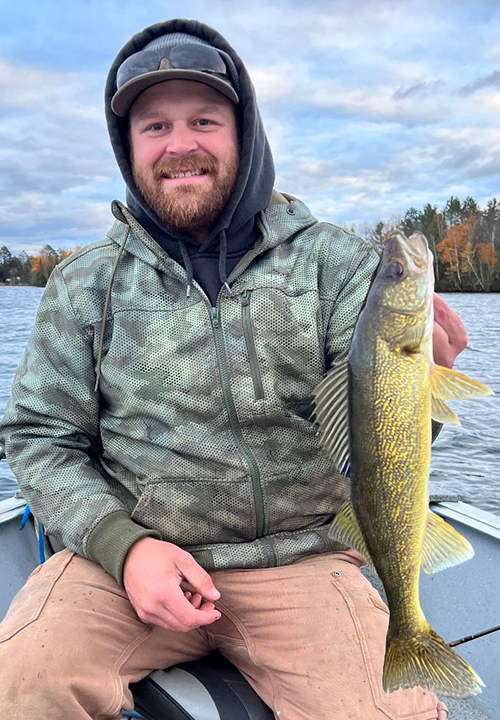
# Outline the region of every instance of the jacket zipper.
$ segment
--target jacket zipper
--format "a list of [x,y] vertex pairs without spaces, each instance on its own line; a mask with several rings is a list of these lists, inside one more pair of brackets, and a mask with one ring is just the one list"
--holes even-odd
[[[260,481],[260,471],[254,456],[243,437],[236,410],[230,384],[225,347],[219,312],[218,303],[215,307],[211,306],[211,316],[222,387],[226,406],[228,412],[231,429],[239,451],[246,460],[250,470],[254,499],[256,523],[256,538],[263,540],[265,521],[262,489]],[[262,543],[270,566],[274,566],[278,563],[272,546],[268,541]]]
[[243,329],[250,365],[251,372],[254,388],[255,399],[264,399],[264,392],[255,343],[252,320],[250,310],[250,297],[251,293],[249,290],[245,290],[242,295],[241,306],[242,304],[242,319]]

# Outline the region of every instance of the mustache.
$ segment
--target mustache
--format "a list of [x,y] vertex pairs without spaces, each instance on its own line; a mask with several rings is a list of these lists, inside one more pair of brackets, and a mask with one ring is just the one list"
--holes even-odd
[[174,158],[165,158],[156,162],[153,168],[154,175],[156,179],[160,179],[166,175],[172,174],[176,174],[182,171],[196,172],[197,171],[203,171],[207,173],[217,173],[219,163],[216,158],[208,156],[207,157],[191,156],[183,156]]

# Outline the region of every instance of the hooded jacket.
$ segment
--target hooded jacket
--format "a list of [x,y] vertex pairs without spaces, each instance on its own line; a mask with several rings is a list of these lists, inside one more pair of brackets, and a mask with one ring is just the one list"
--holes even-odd
[[[194,278],[190,295],[185,294],[190,272],[158,238],[157,228],[174,242],[179,240],[154,218],[144,221],[144,209],[127,174],[125,157],[120,163],[132,196],[127,207],[116,201],[112,205],[115,223],[105,238],[80,250],[56,267],[49,279],[31,336],[17,372],[0,434],[8,460],[32,509],[47,531],[70,549],[102,565],[121,584],[124,559],[133,542],[148,535],[177,544],[191,553],[206,570],[284,565],[304,556],[340,547],[326,537],[330,521],[348,495],[348,484],[320,449],[316,428],[310,420],[312,393],[327,369],[346,356],[354,325],[379,257],[369,243],[328,223],[318,223],[304,204],[291,196],[256,188],[270,158],[250,84],[244,110],[251,124],[242,128],[254,137],[234,193],[207,243],[216,243],[223,226],[237,245],[240,229],[251,221],[257,239],[235,266],[215,299]],[[174,30],[208,37],[232,56],[242,85],[250,82],[238,56],[218,34],[198,22],[174,21],[144,30],[144,40]],[[139,48],[135,37],[117,57],[112,74],[126,55]],[[119,157],[118,127],[112,118],[109,128]],[[108,103],[113,90],[108,79]]]

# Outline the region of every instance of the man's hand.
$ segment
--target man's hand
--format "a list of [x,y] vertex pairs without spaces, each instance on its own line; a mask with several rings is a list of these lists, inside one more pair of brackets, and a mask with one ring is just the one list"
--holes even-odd
[[124,566],[123,579],[125,590],[139,618],[145,623],[153,624],[177,632],[188,632],[198,627],[210,624],[221,617],[220,612],[215,609],[214,603],[221,595],[216,589],[209,574],[197,563],[191,555],[175,545],[146,536],[133,544],[126,557]]
[[458,355],[467,345],[467,336],[465,328],[460,318],[440,296],[434,293],[434,316],[433,349],[434,360],[437,365],[441,365],[449,368],[453,367],[455,360]]

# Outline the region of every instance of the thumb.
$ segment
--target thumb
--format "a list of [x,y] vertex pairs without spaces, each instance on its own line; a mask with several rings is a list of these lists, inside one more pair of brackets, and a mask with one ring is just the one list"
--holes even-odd
[[189,554],[179,564],[179,568],[183,576],[194,589],[197,592],[206,600],[215,601],[220,598],[220,594],[214,585],[211,577]]

